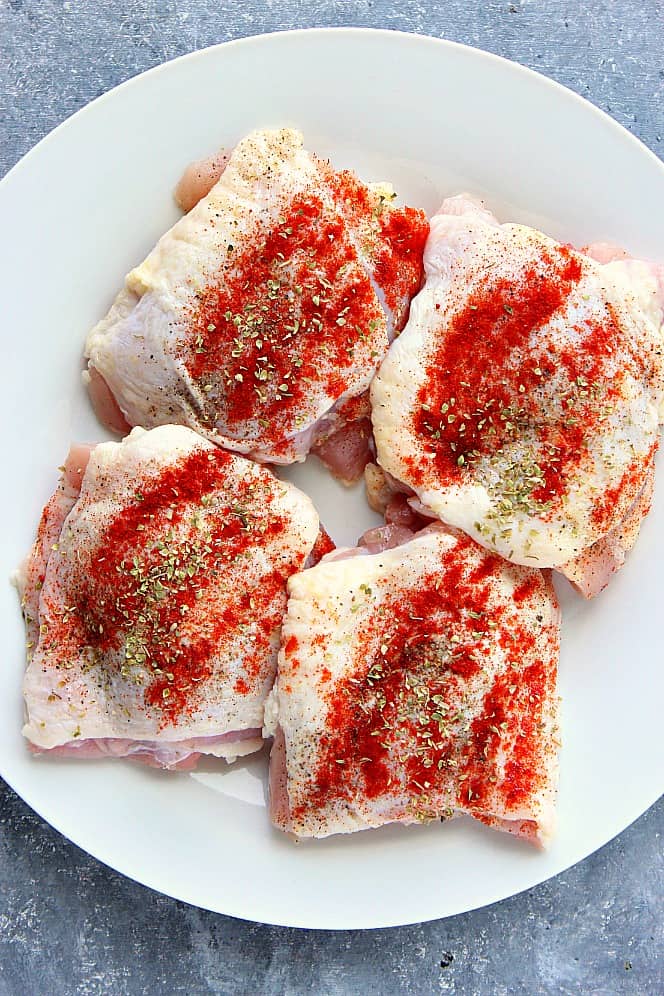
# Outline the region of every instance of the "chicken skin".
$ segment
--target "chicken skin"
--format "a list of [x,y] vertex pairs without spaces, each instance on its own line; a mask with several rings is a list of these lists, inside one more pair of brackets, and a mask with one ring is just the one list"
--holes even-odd
[[649,504],[659,421],[664,410],[664,348],[661,274],[653,265],[612,255],[608,262],[600,262],[525,226],[498,223],[481,204],[463,196],[449,199],[433,219],[425,254],[426,285],[412,304],[407,327],[391,348],[371,388],[372,414],[378,464],[413,496],[411,503],[459,529],[516,564],[556,568],[571,577],[587,595],[596,594],[623,560]]
[[331,546],[319,539],[319,520],[310,500],[293,486],[277,480],[268,469],[218,448],[183,426],[163,426],[147,432],[137,427],[123,442],[73,447],[64,468],[60,486],[44,510],[35,545],[19,576],[29,647],[24,689],[27,717],[24,734],[36,752],[53,751],[80,757],[107,755],[135,757],[157,767],[192,768],[203,753],[232,759],[260,748],[264,703],[273,682],[288,578],[307,564],[316,546],[321,554]]
[[378,827],[391,822],[413,823],[465,814],[543,845],[553,833],[558,741],[556,684],[560,615],[548,572],[509,564],[460,533],[451,533],[439,524],[427,527],[401,546],[381,550],[373,536],[373,554],[362,548],[331,553],[315,567],[291,578],[276,685],[266,707],[266,732],[275,735],[270,764],[270,810],[274,825],[299,837],[318,837]]
[[128,277],[109,313],[89,334],[85,351],[91,397],[101,419],[116,432],[133,425],[185,424],[220,445],[264,462],[286,464],[303,459],[318,439],[326,441],[349,421],[348,404],[365,393],[393,335],[404,323],[412,295],[419,289],[428,223],[422,212],[392,204],[394,196],[388,185],[366,186],[350,172],[336,170],[304,149],[300,132],[287,129],[251,133],[229,155],[195,167],[179,192],[182,202],[189,207],[218,173],[219,178]]

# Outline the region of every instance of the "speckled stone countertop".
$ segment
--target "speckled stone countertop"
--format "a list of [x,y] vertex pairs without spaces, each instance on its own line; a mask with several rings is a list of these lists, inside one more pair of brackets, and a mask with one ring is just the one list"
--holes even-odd
[[[661,801],[622,835],[586,861],[540,887],[486,909],[429,924],[372,932],[303,931],[249,924],[194,909],[143,888],[100,865],[46,826],[0,781],[0,996],[53,996],[111,994],[362,994],[655,993],[664,991],[663,948],[664,861],[661,840],[664,806]],[[0,0],[0,174],[10,168],[35,142],[82,105],[132,75],[187,51],[241,36],[294,27],[346,25],[384,27],[419,32],[464,42],[498,53],[549,74],[606,110],[661,156],[664,121],[663,9],[661,0],[603,0],[602,4],[560,0],[406,2],[395,0],[182,0]]]

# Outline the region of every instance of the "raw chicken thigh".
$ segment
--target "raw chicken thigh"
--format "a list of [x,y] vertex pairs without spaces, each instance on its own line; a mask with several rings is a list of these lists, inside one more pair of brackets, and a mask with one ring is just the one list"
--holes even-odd
[[439,524],[424,529],[403,546],[370,554],[365,550],[337,551],[289,581],[289,604],[283,628],[277,682],[266,707],[266,732],[275,735],[270,764],[270,811],[275,826],[301,837],[319,837],[380,826],[389,822],[411,823],[468,814],[485,823],[545,845],[553,832],[558,743],[556,686],[560,615],[548,572],[512,565],[460,534],[452,534]]
[[331,546],[319,532],[318,517],[309,499],[293,486],[277,480],[268,469],[217,448],[184,426],[163,426],[147,432],[137,427],[123,442],[73,448],[64,467],[60,487],[44,510],[35,545],[19,576],[28,636],[28,665],[23,685],[28,718],[23,732],[36,752],[53,750],[79,756],[133,756],[157,767],[192,768],[202,753],[232,759],[260,748],[265,699],[273,683],[288,577],[307,564],[315,545],[321,554]]
[[598,592],[623,560],[649,507],[660,416],[664,412],[663,301],[660,268],[610,252],[608,262],[598,263],[590,255],[607,258],[606,247],[589,247],[586,255],[559,244],[536,230],[516,224],[499,225],[481,204],[463,196],[449,199],[433,219],[425,254],[426,286],[412,303],[407,328],[392,346],[371,388],[373,424],[379,465],[411,493],[411,504],[460,529],[514,563],[556,568],[569,576],[588,597]]
[[285,130],[254,132],[238,144],[226,164],[224,158],[194,168],[179,195],[188,206],[218,173],[218,182],[159,242],[143,263],[131,272],[109,313],[90,334],[86,346],[91,397],[103,422],[119,432],[131,425],[186,424],[218,444],[266,462],[287,464],[304,458],[319,437],[326,441],[349,421],[345,406],[365,393],[393,335],[404,323],[411,297],[421,286],[423,249],[429,227],[423,212],[393,206],[394,195],[388,185],[365,186],[350,172],[339,172],[304,149],[299,131]]

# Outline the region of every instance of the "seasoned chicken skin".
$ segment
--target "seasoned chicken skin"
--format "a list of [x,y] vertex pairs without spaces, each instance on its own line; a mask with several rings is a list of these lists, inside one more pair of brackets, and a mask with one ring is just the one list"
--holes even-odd
[[648,483],[658,442],[658,421],[664,405],[662,294],[657,267],[634,260],[614,260],[603,265],[523,225],[499,224],[483,207],[465,196],[447,200],[433,220],[425,254],[426,286],[412,303],[407,327],[390,349],[371,388],[372,416],[379,465],[414,494],[415,502],[512,562],[566,571],[593,595],[607,579],[606,547],[594,547],[602,563],[592,563],[588,551],[610,534],[617,536],[626,515],[632,522],[622,533],[634,540],[634,516],[647,510]]
[[[422,251],[429,227],[423,212],[393,206],[391,189],[384,184],[370,188],[348,172],[339,172],[304,149],[300,132],[286,129],[252,133],[237,145],[212,188],[158,243],[142,264],[132,270],[109,313],[88,336],[86,351],[91,397],[103,421],[118,432],[128,425],[186,424],[216,443],[266,462],[287,464],[304,458],[321,431],[328,435],[339,420],[338,410],[367,389],[395,331],[403,325],[411,297],[422,283]],[[184,203],[193,203],[205,178],[200,166],[186,183]]]
[[367,550],[338,551],[290,580],[288,609],[283,628],[277,682],[266,707],[266,731],[275,735],[270,764],[270,810],[275,825],[300,837],[320,837],[380,826],[389,822],[413,823],[468,813],[483,822],[543,844],[552,836],[557,768],[557,712],[556,679],[559,648],[559,612],[548,572],[512,565],[467,539],[435,524],[401,546],[368,555]]
[[27,713],[24,734],[36,751],[64,750],[82,756],[133,756],[162,767],[191,767],[202,753],[232,758],[260,748],[264,703],[273,681],[288,577],[304,566],[319,538],[319,520],[310,500],[295,487],[277,480],[268,469],[217,448],[184,426],[163,426],[147,432],[138,427],[122,442],[72,448],[59,489],[44,510],[36,543],[19,576],[28,636],[29,658],[23,686]]

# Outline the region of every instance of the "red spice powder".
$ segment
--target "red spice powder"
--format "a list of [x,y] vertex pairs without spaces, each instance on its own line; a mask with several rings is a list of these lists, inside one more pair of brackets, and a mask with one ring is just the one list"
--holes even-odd
[[387,305],[395,313],[395,328],[398,332],[405,326],[408,316],[410,299],[419,291],[423,281],[423,252],[429,233],[429,224],[423,212],[410,207],[394,208],[381,217],[381,237],[375,258],[375,277],[384,294]]
[[647,470],[651,465],[660,442],[656,440],[645,460],[635,460],[623,474],[618,484],[613,487],[605,489],[597,500],[592,513],[592,519],[597,528],[603,532],[610,528],[615,520],[615,512],[619,501],[624,505],[626,501],[631,504],[637,498],[643,487],[647,474]]
[[336,414],[342,418],[345,422],[352,422],[371,417],[371,409],[370,394],[368,390],[361,394],[346,399],[337,405],[335,409]]
[[541,579],[536,575],[530,575],[520,584],[516,587],[513,593],[513,601],[519,605],[535,596],[541,588]]
[[[347,390],[354,366],[361,360],[378,366],[384,347],[385,320],[368,276],[359,261],[342,218],[327,208],[315,193],[296,196],[274,229],[255,232],[258,244],[241,253],[233,249],[222,273],[200,296],[198,309],[189,319],[191,352],[184,358],[190,374],[207,391],[211,403],[205,417],[213,421],[220,419],[226,430],[242,432],[245,423],[257,420],[261,437],[277,444],[288,434],[300,428],[298,420],[311,406],[312,384],[320,385],[329,397],[336,398]],[[372,359],[369,352],[380,342],[381,348]]]
[[[321,741],[321,761],[316,776],[316,786],[309,804],[315,808],[331,798],[342,797],[355,790],[348,768],[357,769],[362,792],[370,799],[389,791],[394,779],[393,750],[400,743],[407,791],[419,795],[425,783],[436,784],[449,777],[442,765],[455,749],[451,737],[455,724],[447,704],[459,700],[464,685],[483,667],[482,641],[491,626],[499,626],[504,611],[501,607],[490,609],[491,578],[471,582],[464,553],[472,544],[466,539],[459,544],[457,558],[448,557],[444,572],[422,578],[416,590],[408,590],[399,599],[383,601],[380,612],[373,613],[366,626],[363,654],[352,674],[330,691],[327,729]],[[497,558],[489,558],[497,566]],[[442,732],[449,725],[449,734]]]
[[[292,811],[295,821],[335,800],[408,795],[416,811],[446,799],[465,808],[480,804],[497,791],[496,752],[501,741],[519,731],[518,743],[510,753],[509,773],[501,787],[509,806],[536,790],[541,773],[539,742],[542,701],[555,682],[555,667],[538,660],[522,667],[517,662],[529,662],[535,647],[535,636],[527,624],[523,624],[513,603],[492,600],[492,591],[502,564],[498,557],[486,556],[490,571],[477,571],[475,558],[467,555],[476,545],[464,539],[440,572],[421,578],[417,588],[406,591],[396,600],[384,600],[363,626],[363,646],[351,674],[329,690],[326,729],[319,742],[319,763],[307,802]],[[514,664],[497,676],[466,734],[466,694],[473,691],[495,643],[499,641]],[[544,591],[544,576],[533,573],[517,589],[521,598]]]
[[336,549],[336,545],[322,525],[321,524],[316,541],[305,563],[305,568],[309,568],[314,566],[319,563],[322,557]]
[[363,248],[371,260],[376,281],[383,292],[386,303],[393,313],[395,330],[400,331],[407,321],[410,299],[420,290],[423,280],[423,254],[430,227],[424,212],[410,207],[394,207],[383,202],[379,195],[368,189],[351,171],[333,171],[325,164],[321,164],[321,173],[352,228],[361,233]]
[[109,523],[99,546],[82,566],[70,597],[74,601],[82,645],[92,648],[101,667],[108,666],[114,652],[126,660],[121,671],[127,681],[138,681],[144,688],[145,704],[160,709],[164,724],[173,723],[196,710],[205,683],[213,674],[215,656],[250,623],[257,627],[256,638],[242,657],[246,677],[238,680],[234,689],[243,695],[257,690],[266,679],[265,669],[271,659],[269,640],[285,609],[287,577],[302,565],[299,554],[258,578],[238,567],[256,546],[263,546],[281,535],[289,525],[284,515],[274,510],[271,479],[238,481],[237,476],[227,477],[231,456],[219,449],[196,451],[152,478],[136,482],[136,501]]
[[[542,783],[542,772],[540,751],[541,737],[542,707],[555,686],[555,671],[545,666],[541,659],[522,669],[510,668],[496,678],[490,691],[485,696],[481,714],[472,722],[470,739],[465,754],[462,770],[463,780],[457,794],[458,804],[471,807],[485,805],[490,797],[499,791],[505,808],[509,809],[525,801]],[[506,736],[514,738],[505,766],[505,771],[498,790],[496,762],[501,745]]]
[[[600,377],[620,335],[618,323],[609,308],[605,322],[589,322],[578,328],[578,345],[561,348],[551,340],[544,341],[537,356],[528,347],[533,331],[542,327],[562,308],[583,274],[580,257],[563,246],[538,250],[539,256],[514,280],[486,278],[481,289],[471,292],[463,309],[450,318],[429,361],[426,380],[418,394],[418,406],[413,417],[413,426],[433,454],[428,466],[411,457],[408,467],[415,485],[423,484],[431,464],[442,486],[463,482],[478,455],[491,456],[517,437],[524,428],[535,429],[542,448],[538,453],[538,463],[544,483],[531,493],[535,501],[554,504],[566,491],[568,479],[583,458],[586,435],[594,431],[599,416],[592,380]],[[555,420],[542,406],[541,393],[548,379],[565,369],[571,388],[563,402],[564,414]],[[613,398],[612,385],[602,382],[602,405]]]
[[[351,793],[353,789],[346,765],[357,764],[363,793],[370,799],[388,791],[392,780],[390,758],[392,746],[386,727],[397,728],[408,737],[430,733],[440,740],[437,720],[412,712],[414,689],[427,687],[429,697],[444,693],[457,668],[471,673],[479,668],[471,649],[462,643],[455,645],[453,656],[447,653],[445,636],[471,612],[481,615],[485,608],[490,586],[470,587],[462,583],[462,564],[453,564],[444,578],[434,574],[421,580],[417,590],[408,592],[400,599],[383,601],[383,612],[368,619],[362,657],[353,673],[330,692],[326,733],[321,739],[321,762],[316,775],[316,787],[309,805],[315,808],[325,804],[326,800]],[[431,777],[433,768],[424,766],[430,755],[410,758],[407,762],[408,788],[417,792],[416,782]],[[442,754],[432,751],[431,758],[436,763]]]

